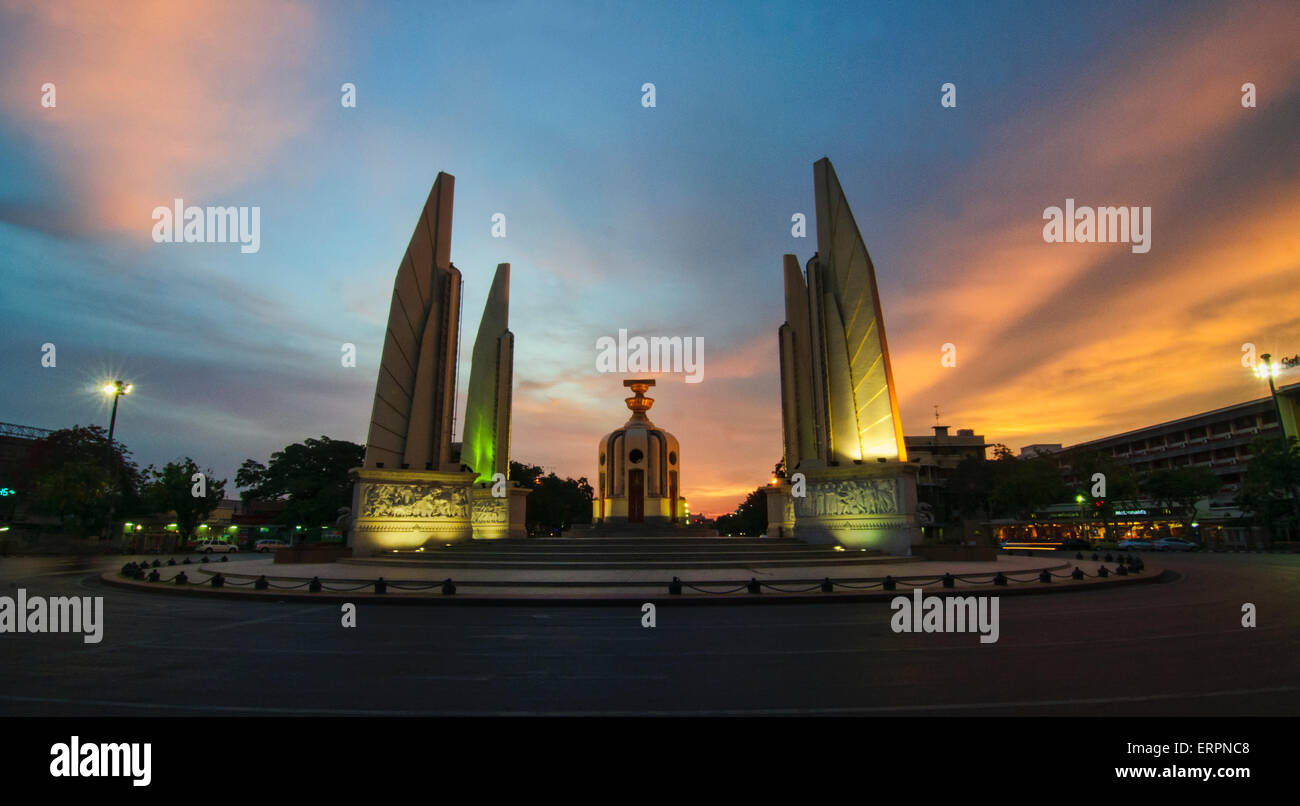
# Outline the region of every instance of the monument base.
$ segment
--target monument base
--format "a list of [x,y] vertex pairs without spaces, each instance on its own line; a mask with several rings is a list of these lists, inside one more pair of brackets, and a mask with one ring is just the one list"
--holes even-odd
[[797,496],[797,483],[791,487],[794,513],[793,537],[811,543],[836,543],[846,548],[876,550],[889,555],[910,556],[913,545],[920,543],[921,533],[916,517],[916,467],[899,461],[801,470],[805,478],[805,495]]
[[353,482],[352,527],[349,532],[349,544],[357,558],[395,550],[416,550],[427,543],[444,544],[471,539],[473,532],[471,517],[471,494],[475,474],[471,472],[449,472],[401,469],[354,468],[349,472]]
[[766,536],[771,539],[793,537],[795,520],[791,487],[787,480],[781,479],[778,485],[772,485],[764,488],[767,517],[767,527]]
[[471,518],[473,539],[484,540],[526,537],[526,498],[532,490],[522,487],[506,487],[507,495],[499,498],[492,495],[492,485],[483,483],[473,489],[471,498],[472,506]]

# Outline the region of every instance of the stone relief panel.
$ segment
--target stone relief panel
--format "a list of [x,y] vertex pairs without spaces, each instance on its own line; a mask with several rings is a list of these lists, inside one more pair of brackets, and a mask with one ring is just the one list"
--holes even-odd
[[508,520],[508,499],[503,498],[483,497],[475,500],[471,515],[471,522],[476,525],[493,524],[505,524]]
[[361,518],[440,518],[463,519],[469,517],[468,497],[465,488],[439,485],[370,484],[364,491]]
[[795,500],[796,515],[803,517],[873,515],[898,514],[900,494],[898,479],[860,479],[810,483],[807,496]]

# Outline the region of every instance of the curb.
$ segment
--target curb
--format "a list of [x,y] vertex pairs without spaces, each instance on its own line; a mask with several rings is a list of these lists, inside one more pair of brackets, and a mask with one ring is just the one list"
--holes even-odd
[[[114,587],[163,594],[262,601],[289,601],[334,604],[363,602],[389,605],[494,606],[621,606],[652,601],[658,606],[801,604],[890,601],[901,595],[910,595],[912,589],[858,593],[853,592],[806,594],[731,594],[675,596],[663,591],[649,596],[593,597],[558,596],[554,597],[481,595],[459,593],[454,595],[386,594],[358,591],[349,593],[329,592],[267,591],[216,589],[200,584],[192,584],[182,587],[168,583],[153,583],[122,579],[116,572],[106,572],[98,577],[101,581]],[[1179,574],[1165,570],[1158,574],[1145,575],[1112,576],[1103,581],[1084,582],[1022,583],[1033,587],[1011,587],[988,589],[945,589],[927,590],[925,595],[968,596],[1038,595],[1078,592],[1131,584],[1172,582],[1179,578]]]

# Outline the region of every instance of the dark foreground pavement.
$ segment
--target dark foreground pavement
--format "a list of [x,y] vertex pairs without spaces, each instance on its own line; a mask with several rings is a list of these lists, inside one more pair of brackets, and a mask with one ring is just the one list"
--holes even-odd
[[[232,601],[139,593],[106,586],[95,575],[126,560],[109,557],[91,566],[61,559],[0,558],[0,594],[105,596],[104,640],[92,646],[77,635],[0,634],[0,715],[589,714],[763,714],[1300,716],[1300,555],[1241,555],[1160,555],[1159,564],[1179,574],[1176,581],[1070,594],[1001,598],[999,642],[981,645],[976,634],[893,634],[888,603],[689,607],[658,600],[657,627],[643,628],[640,607],[510,607],[358,605],[356,628],[343,628],[339,605]],[[1258,608],[1258,627],[1241,627],[1243,602]]]

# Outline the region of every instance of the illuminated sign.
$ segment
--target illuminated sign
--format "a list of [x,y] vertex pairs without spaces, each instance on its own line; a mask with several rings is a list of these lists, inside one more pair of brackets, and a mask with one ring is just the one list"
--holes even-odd
[[1118,510],[1114,513],[1117,515],[1147,515],[1148,513],[1146,509],[1137,509],[1135,510]]
[[0,497],[7,496],[16,495],[17,491],[11,488],[5,487],[0,488]]

